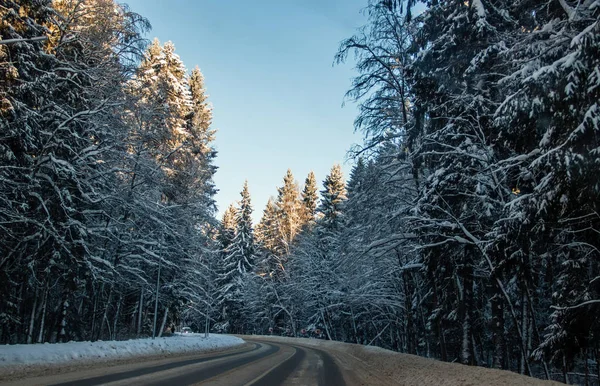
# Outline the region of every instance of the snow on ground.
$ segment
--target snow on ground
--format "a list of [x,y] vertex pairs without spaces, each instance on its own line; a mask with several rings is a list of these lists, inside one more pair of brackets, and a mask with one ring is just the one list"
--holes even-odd
[[106,361],[124,359],[140,356],[149,356],[175,354],[208,352],[238,346],[246,343],[241,339],[233,336],[214,334],[210,334],[209,338],[204,338],[204,334],[191,334],[180,334],[169,337],[141,339],[121,341],[74,342],[50,344],[36,344],[0,345],[0,370],[3,368],[23,365],[50,364],[67,364],[71,365],[75,362],[100,361]]
[[244,336],[245,338],[277,341],[322,349],[331,355],[346,374],[350,374],[351,378],[346,380],[349,385],[410,385],[429,386],[452,385],[486,385],[490,386],[509,385],[521,386],[530,385],[561,385],[559,383],[537,379],[520,375],[513,372],[439,361],[412,355],[399,353],[374,346],[367,346],[315,339],[297,338],[289,338],[270,336]]

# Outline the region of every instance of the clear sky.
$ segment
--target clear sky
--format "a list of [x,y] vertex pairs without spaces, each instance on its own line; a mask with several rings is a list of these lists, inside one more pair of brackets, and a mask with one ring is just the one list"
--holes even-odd
[[244,181],[248,180],[254,208],[254,220],[258,221],[269,197],[276,195],[276,187],[280,186],[286,169],[290,168],[301,185],[309,171],[314,171],[320,184],[334,163],[341,163],[347,176],[353,161],[346,161],[346,153],[352,144],[361,142],[361,135],[353,133],[353,121],[358,111],[352,102],[341,107],[353,74],[353,64],[331,66],[340,41],[351,36],[366,20],[359,11],[367,5],[367,0],[154,0],[124,0],[131,8],[149,19],[153,27],[147,38],[158,37],[162,43],[171,39],[189,71],[198,64],[205,77],[206,86],[214,111],[213,128],[218,130],[215,145],[218,152],[215,182],[219,192],[216,199],[220,214],[230,203],[238,200]]

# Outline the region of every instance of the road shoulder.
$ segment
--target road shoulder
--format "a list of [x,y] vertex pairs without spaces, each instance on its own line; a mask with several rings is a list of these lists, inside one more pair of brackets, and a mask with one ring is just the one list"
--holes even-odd
[[340,370],[348,386],[359,385],[402,385],[437,386],[441,384],[448,385],[487,385],[491,386],[504,385],[559,385],[560,383],[532,378],[508,371],[445,362],[413,355],[404,354],[372,346],[368,346],[316,339],[298,338],[289,338],[273,336],[263,336],[239,335],[243,339],[281,343],[323,350],[332,357]]

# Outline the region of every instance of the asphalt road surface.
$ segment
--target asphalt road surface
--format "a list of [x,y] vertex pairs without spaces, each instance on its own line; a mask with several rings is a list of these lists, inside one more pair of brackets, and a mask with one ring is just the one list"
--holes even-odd
[[322,350],[293,344],[246,339],[249,344],[239,349],[227,352],[187,356],[107,367],[90,369],[61,374],[51,375],[14,381],[6,385],[59,385],[63,386],[124,385],[220,385],[226,386],[241,385],[263,386],[282,385],[288,386],[311,385],[330,386],[345,385],[344,379],[340,370],[330,355]]

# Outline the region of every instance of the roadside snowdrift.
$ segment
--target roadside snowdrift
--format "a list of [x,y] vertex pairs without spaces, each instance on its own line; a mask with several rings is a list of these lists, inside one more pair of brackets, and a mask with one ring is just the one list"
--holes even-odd
[[346,380],[349,385],[417,385],[421,386],[460,385],[487,386],[510,385],[560,385],[560,383],[545,381],[520,375],[512,372],[438,361],[413,355],[403,354],[373,346],[366,346],[314,339],[277,337],[269,336],[242,336],[248,339],[270,340],[311,347],[324,350],[332,356],[345,373],[352,375],[352,379]]
[[23,365],[50,364],[67,364],[71,365],[75,362],[106,361],[130,358],[141,356],[149,356],[175,354],[208,352],[238,346],[246,343],[241,339],[233,336],[213,334],[204,339],[203,334],[186,334],[154,339],[144,339],[120,341],[73,342],[52,344],[8,345],[0,345],[0,370],[3,368]]

